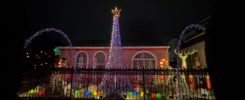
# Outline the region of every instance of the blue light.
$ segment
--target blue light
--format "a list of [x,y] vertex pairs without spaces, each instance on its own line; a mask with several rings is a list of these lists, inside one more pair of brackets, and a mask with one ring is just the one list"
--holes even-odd
[[91,94],[91,92],[87,90],[86,89],[85,94],[86,96],[90,96]]
[[134,90],[132,93],[134,97],[135,96],[139,93]]

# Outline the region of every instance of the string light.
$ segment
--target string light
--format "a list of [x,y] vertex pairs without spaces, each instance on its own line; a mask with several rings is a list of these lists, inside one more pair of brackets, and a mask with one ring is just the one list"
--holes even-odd
[[60,34],[66,39],[70,46],[72,46],[72,44],[70,40],[66,34],[61,30],[60,30],[53,28],[45,28],[47,29],[43,29],[36,32],[36,33],[26,40],[24,47],[25,48],[27,48],[32,41],[34,39],[38,36],[43,34],[44,33],[50,32],[53,31],[56,33],[59,33]]
[[[111,69],[126,69],[123,62],[123,54],[121,48],[121,41],[119,25],[119,18],[121,10],[116,7],[112,10],[113,16],[113,23],[112,30],[111,41],[109,55],[107,63],[105,68],[108,70]],[[104,88],[108,91],[113,90],[117,90],[120,92],[126,91],[129,90],[129,87],[125,87],[129,85],[126,84],[129,84],[127,80],[128,80],[126,76],[124,75],[117,75],[115,72],[115,75],[111,75],[111,73],[106,71],[103,77],[102,81],[99,86],[99,89]],[[106,83],[110,83],[111,84],[106,84]],[[120,81],[120,82],[117,81],[121,80]]]
[[[182,42],[184,38],[183,38],[185,33],[190,30],[193,29],[193,28],[203,30],[201,31],[205,32],[205,27],[202,26],[197,24],[192,24],[186,27],[185,28],[182,32],[178,41],[176,51],[174,52],[179,53],[181,45]],[[179,68],[183,68],[183,65],[181,66],[180,67],[179,60],[178,58],[177,60],[179,67],[177,70],[178,87],[176,89],[179,99],[183,99],[182,90],[182,84],[187,84],[186,83],[186,81],[184,76],[180,74],[179,70],[181,69]],[[184,83],[182,83],[181,79],[182,80],[184,80]]]

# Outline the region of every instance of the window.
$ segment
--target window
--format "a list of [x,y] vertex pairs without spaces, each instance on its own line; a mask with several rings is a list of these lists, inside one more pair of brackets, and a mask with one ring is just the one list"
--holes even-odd
[[[140,52],[136,54],[133,58],[133,68],[136,69],[143,69],[141,68],[148,69],[152,69],[156,68],[156,57],[151,53],[146,51],[144,52]],[[143,79],[142,75],[132,75],[131,80],[133,80],[133,82],[132,82],[134,86],[135,88],[137,84],[143,84]],[[152,84],[154,77],[153,75],[145,75],[145,81],[146,83],[144,84],[148,85]]]
[[200,60],[198,53],[199,52],[195,52],[194,54],[188,56],[187,59],[187,65],[189,68],[193,68],[196,69],[197,67],[197,69],[201,67]]
[[133,68],[136,69],[140,69],[144,67],[146,69],[152,69],[156,68],[155,65],[156,67],[155,61],[156,61],[153,55],[149,53],[145,52],[144,52],[137,54],[133,59]]
[[87,62],[88,59],[87,54],[84,52],[79,52],[76,58],[77,65],[76,63],[77,66],[75,67],[80,68],[86,68],[88,65],[88,60]]
[[106,59],[105,58],[105,53],[103,52],[97,52],[94,57],[94,67],[100,69],[105,68]]

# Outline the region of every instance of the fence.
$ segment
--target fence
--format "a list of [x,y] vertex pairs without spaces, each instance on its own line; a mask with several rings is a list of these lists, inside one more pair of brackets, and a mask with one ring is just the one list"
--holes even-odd
[[[184,100],[195,99],[215,99],[215,98],[208,73],[206,69],[196,69],[180,70],[180,80],[178,80],[177,75],[177,69],[127,69],[123,70],[111,69],[108,70],[104,69],[78,69],[75,71],[72,69],[56,69],[47,69],[44,71],[36,71],[40,73],[33,73],[41,75],[39,77],[35,76],[35,77],[31,74],[26,74],[21,84],[20,90],[17,94],[19,99],[82,99],[116,99],[153,100],[157,99],[162,100],[173,100],[178,99],[178,89],[182,90],[181,97],[182,95]],[[130,84],[129,84],[132,89],[122,92],[119,94],[111,94],[114,92],[103,90],[104,89],[98,90],[97,88],[100,83],[105,72],[109,72],[117,75],[126,77]],[[181,88],[178,87],[177,83],[182,81]]]

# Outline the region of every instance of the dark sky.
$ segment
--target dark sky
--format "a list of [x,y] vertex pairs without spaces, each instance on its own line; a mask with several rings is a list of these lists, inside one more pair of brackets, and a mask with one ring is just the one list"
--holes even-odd
[[[32,1],[25,2],[25,9],[24,13],[26,14],[26,27],[27,29],[24,37],[25,38],[29,37],[37,31],[48,27],[52,27],[63,30],[68,36],[71,40],[74,45],[109,45],[110,38],[112,26],[112,17],[111,10],[115,5],[122,9],[120,20],[120,26],[123,45],[163,45],[166,39],[170,37],[175,34],[179,34],[185,27],[193,23],[197,23],[209,16],[213,16],[212,15],[214,8],[214,0],[72,0],[34,0]],[[56,36],[50,35],[46,37],[52,38]],[[57,39],[60,41],[61,39]]]

